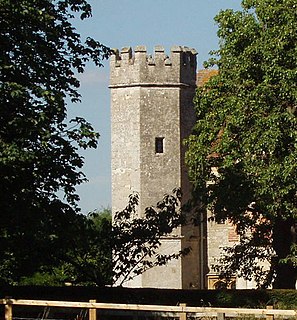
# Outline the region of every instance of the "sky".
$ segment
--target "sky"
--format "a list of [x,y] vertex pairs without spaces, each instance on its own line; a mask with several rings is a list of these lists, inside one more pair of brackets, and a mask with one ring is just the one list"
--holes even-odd
[[[240,0],[149,0],[88,0],[93,9],[93,17],[82,21],[75,21],[75,25],[82,38],[90,36],[111,48],[120,48],[129,46],[133,48],[138,45],[145,45],[149,54],[153,53],[154,46],[163,45],[169,56],[171,46],[178,45],[194,48],[198,51],[198,68],[202,68],[203,62],[209,58],[209,51],[218,49],[217,27],[213,19],[219,11],[228,8],[240,11]],[[69,117],[81,116],[88,120],[100,134],[98,148],[79,152],[85,159],[85,165],[83,170],[89,181],[78,187],[77,191],[80,197],[79,205],[84,213],[105,208],[111,206],[111,154],[110,93],[108,88],[109,82],[109,62],[105,60],[103,68],[96,68],[91,65],[79,77],[81,84],[82,104],[70,105],[68,109]]]

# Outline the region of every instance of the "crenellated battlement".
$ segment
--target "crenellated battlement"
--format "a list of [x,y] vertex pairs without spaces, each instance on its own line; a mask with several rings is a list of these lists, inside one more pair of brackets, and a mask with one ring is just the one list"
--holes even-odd
[[[172,62],[179,64],[182,62],[183,65],[195,66],[196,62],[196,57],[195,57],[197,53],[195,49],[191,49],[187,47],[175,46],[171,48],[171,56],[166,55],[164,47],[160,46],[155,46],[154,53],[153,55],[148,54],[145,46],[136,46],[133,53],[131,47],[123,47],[120,52],[117,48],[113,50],[114,54],[112,56],[111,60],[113,66],[118,67],[127,64],[131,65],[135,64],[139,64],[146,63],[149,65],[158,65],[163,64],[168,66],[172,66]],[[182,61],[179,60],[182,56]]]
[[156,46],[153,55],[148,54],[145,46],[136,46],[133,53],[131,47],[123,47],[120,52],[118,49],[114,49],[114,53],[111,57],[110,62],[111,70],[110,87],[119,87],[127,85],[130,86],[143,85],[152,86],[161,85],[165,86],[170,85],[174,86],[179,85],[195,86],[196,76],[196,69],[197,65],[196,58],[197,52],[193,49],[187,47],[175,46],[171,48],[170,56],[166,54],[163,46]]

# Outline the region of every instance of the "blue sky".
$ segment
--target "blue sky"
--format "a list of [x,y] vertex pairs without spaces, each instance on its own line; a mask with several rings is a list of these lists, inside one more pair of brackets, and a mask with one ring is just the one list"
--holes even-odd
[[[168,53],[173,45],[180,45],[195,48],[198,52],[198,67],[202,68],[202,63],[209,58],[208,52],[218,48],[217,28],[213,19],[220,10],[228,8],[240,10],[240,0],[183,0],[88,0],[93,9],[93,18],[80,22],[76,22],[77,29],[83,37],[90,36],[112,48],[120,48],[128,46],[145,45],[151,55],[155,45],[163,45]],[[110,139],[110,105],[108,84],[109,80],[109,64],[107,60],[102,68],[97,69],[90,65],[84,74],[80,75],[81,84],[82,104],[69,105],[69,116],[83,116],[90,122],[101,135],[97,149],[79,152],[85,157],[85,165],[83,170],[90,181],[78,187],[77,191],[81,198],[80,205],[83,213],[109,206],[111,205]]]

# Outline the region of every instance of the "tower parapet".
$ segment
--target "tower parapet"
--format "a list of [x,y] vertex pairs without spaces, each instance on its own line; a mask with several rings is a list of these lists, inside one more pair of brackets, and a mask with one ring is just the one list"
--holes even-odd
[[187,86],[195,86],[196,76],[196,69],[197,65],[196,60],[196,51],[187,47],[177,46],[172,47],[170,55],[166,55],[164,47],[156,45],[153,56],[148,54],[145,46],[136,46],[133,53],[131,47],[122,48],[121,51],[115,49],[110,62],[111,70],[110,83],[110,87],[133,86]]

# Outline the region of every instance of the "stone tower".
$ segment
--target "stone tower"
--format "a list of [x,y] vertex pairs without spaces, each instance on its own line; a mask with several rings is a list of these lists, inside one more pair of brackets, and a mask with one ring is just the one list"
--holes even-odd
[[[163,47],[157,46],[152,57],[148,55],[144,46],[136,46],[133,54],[131,48],[123,48],[120,52],[116,51],[111,58],[110,70],[112,140],[112,208],[113,212],[123,209],[127,204],[129,195],[133,192],[138,192],[140,197],[139,213],[143,212],[146,207],[154,205],[167,193],[171,193],[174,188],[181,187],[183,194],[183,201],[187,200],[190,189],[184,162],[184,154],[183,139],[189,135],[195,121],[193,106],[193,101],[196,85],[196,50],[178,46],[172,48],[169,58],[165,53]],[[161,252],[176,252],[191,245],[191,254],[181,259],[172,261],[167,266],[153,268],[132,281],[127,285],[137,287],[182,288],[203,288],[203,255],[201,251],[202,245],[199,232],[195,227],[182,227],[171,236],[162,240]]]

